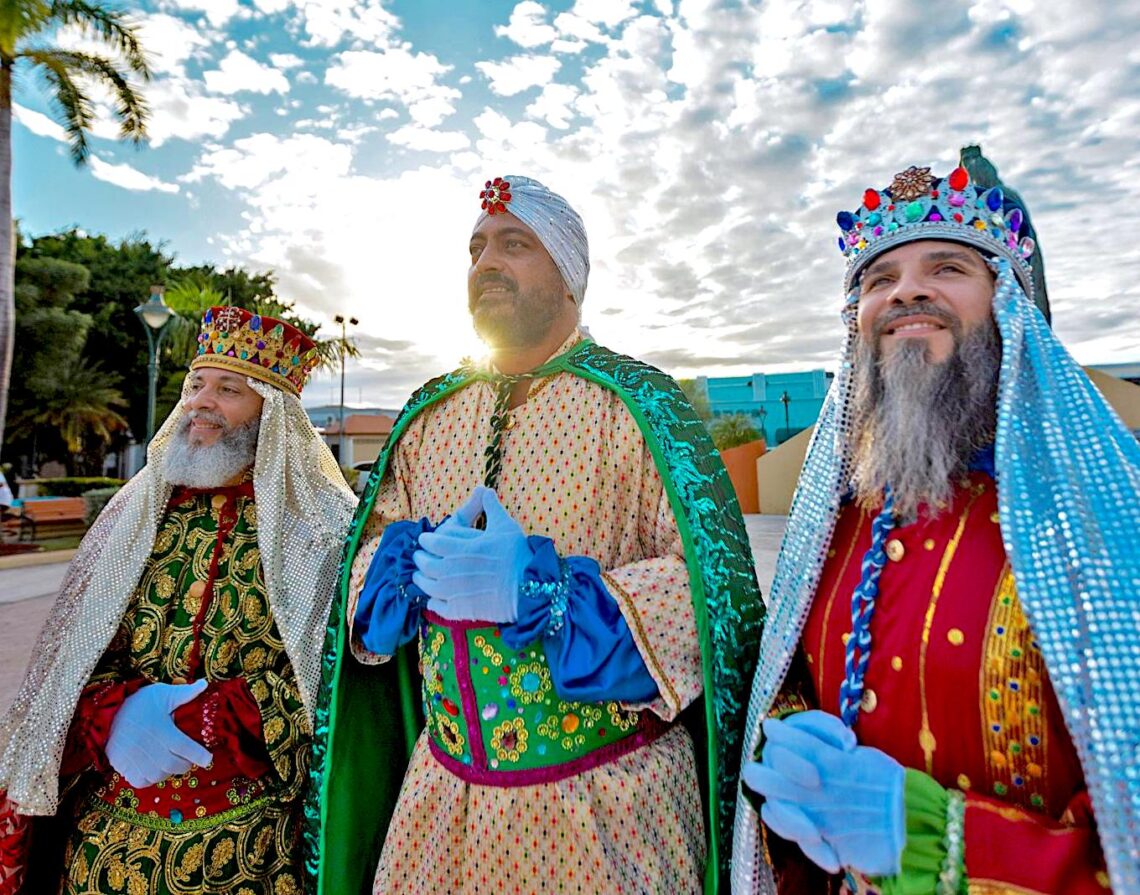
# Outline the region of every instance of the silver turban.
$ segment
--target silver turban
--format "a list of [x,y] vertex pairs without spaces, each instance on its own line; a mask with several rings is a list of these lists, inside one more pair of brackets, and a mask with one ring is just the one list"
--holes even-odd
[[564,198],[537,181],[523,176],[507,176],[488,181],[480,194],[483,209],[475,224],[476,228],[488,215],[509,212],[530,228],[549,252],[576,304],[581,307],[586,289],[589,271],[588,241],[582,219]]

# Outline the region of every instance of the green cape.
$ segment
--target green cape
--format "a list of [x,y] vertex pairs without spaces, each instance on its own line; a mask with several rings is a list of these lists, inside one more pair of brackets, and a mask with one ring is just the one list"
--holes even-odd
[[[533,372],[536,377],[566,372],[586,378],[618,394],[634,417],[654,458],[683,541],[703,659],[704,695],[681,716],[694,736],[709,830],[709,855],[704,888],[709,893],[727,890],[741,745],[748,691],[756,660],[764,612],[745,527],[731,482],[707,431],[674,381],[659,370],[585,340]],[[372,471],[347,542],[338,598],[334,601],[324,649],[322,686],[316,713],[310,789],[305,808],[306,869],[310,890],[323,895],[358,895],[368,893],[407,763],[422,723],[413,643],[384,665],[367,667],[353,660],[347,647],[345,618],[351,566],[393,451],[403,432],[420,412],[475,381],[494,379],[494,374],[467,367],[431,381],[410,397]]]

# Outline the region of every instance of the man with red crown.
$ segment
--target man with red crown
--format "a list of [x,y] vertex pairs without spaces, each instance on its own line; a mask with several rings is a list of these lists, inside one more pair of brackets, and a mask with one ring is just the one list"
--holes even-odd
[[301,891],[299,822],[308,769],[321,646],[343,540],[356,503],[330,452],[307,418],[298,398],[317,357],[313,340],[290,324],[230,306],[207,311],[180,402],[149,444],[147,465],[115,496],[90,529],[71,564],[14,704],[0,724],[0,789],[7,791],[0,823],[0,892],[285,894]]
[[1093,895],[1140,892],[1140,548],[1140,446],[1050,330],[1041,256],[1025,205],[973,146],[956,169],[942,179],[917,166],[900,173],[886,190],[867,189],[860,209],[838,214],[840,248],[847,258],[846,340],[839,371],[809,447],[779,559],[748,717],[742,786],[763,804],[739,800],[733,862],[733,893],[850,893],[890,895]]

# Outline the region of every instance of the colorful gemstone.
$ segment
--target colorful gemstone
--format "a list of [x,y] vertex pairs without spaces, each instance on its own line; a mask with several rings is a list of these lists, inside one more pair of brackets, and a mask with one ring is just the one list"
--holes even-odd
[[943,220],[941,214],[937,212],[932,212],[929,217],[929,220],[936,222]]
[[879,207],[881,200],[879,193],[873,189],[867,189],[864,194],[863,203],[868,210],[873,211]]
[[568,735],[572,734],[580,727],[580,719],[576,714],[570,713],[563,717],[561,724],[562,731]]
[[450,715],[454,717],[458,715],[459,711],[458,707],[454,702],[447,698],[442,699],[442,705],[445,711]]
[[1026,258],[1030,257],[1034,252],[1036,245],[1034,240],[1030,237],[1025,237],[1020,242],[1019,247],[1021,254]]
[[177,809],[170,810],[170,818],[171,822],[177,825],[182,823],[183,819],[183,815],[181,811]]
[[836,218],[838,226],[845,232],[853,229],[855,222],[854,216],[850,212],[842,211],[838,213]]
[[908,222],[917,222],[922,218],[924,209],[922,203],[917,201],[911,201],[905,208],[905,216]]
[[489,703],[481,710],[481,716],[484,720],[489,721],[493,720],[499,714],[499,707],[497,703]]
[[1009,229],[1015,232],[1019,232],[1023,222],[1023,215],[1020,209],[1014,208],[1009,213],[1007,217],[1007,221]]
[[954,207],[962,207],[966,201],[965,197],[961,195],[951,195],[948,200],[949,204]]
[[995,187],[986,193],[986,206],[992,211],[997,211],[1002,207],[1003,199],[1003,193],[1000,187]]
[[534,692],[538,690],[540,683],[540,678],[535,672],[528,672],[523,677],[521,683],[522,689],[527,692]]
[[964,190],[969,185],[969,176],[967,170],[963,167],[959,166],[950,173],[948,179],[950,187],[955,190],[960,191]]
[[881,214],[877,212],[870,214],[867,220],[867,224],[872,226],[877,225],[881,222],[882,218]]

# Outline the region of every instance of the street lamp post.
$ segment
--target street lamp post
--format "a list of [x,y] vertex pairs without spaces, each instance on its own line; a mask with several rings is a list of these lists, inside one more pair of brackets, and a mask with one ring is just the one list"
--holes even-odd
[[149,348],[147,433],[144,448],[148,447],[154,433],[158,368],[158,353],[170,320],[175,316],[175,312],[164,302],[164,286],[152,285],[150,289],[150,298],[133,310],[142,322],[147,335]]
[[789,406],[791,399],[786,389],[779,400],[783,403],[785,412],[785,437],[786,439],[790,431]]
[[762,404],[758,411],[758,415],[760,422],[760,426],[761,434],[764,439],[767,450],[767,445],[766,422],[767,410]]
[[[344,395],[345,383],[346,326],[346,319],[343,315],[337,314],[334,319],[341,327],[340,354],[340,394],[338,440],[338,462],[344,466],[344,455],[345,399]],[[347,323],[356,326],[360,322],[354,317],[348,317]]]

